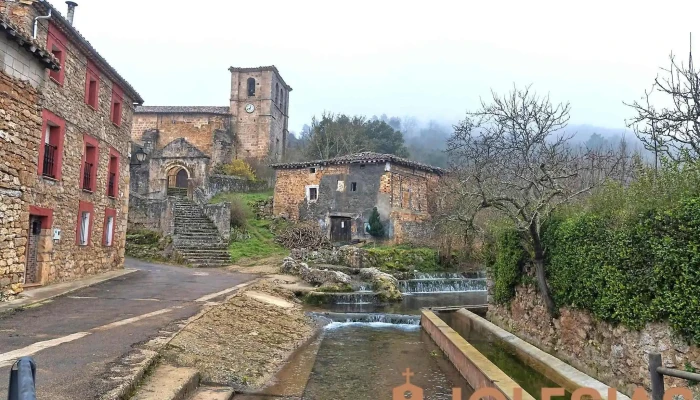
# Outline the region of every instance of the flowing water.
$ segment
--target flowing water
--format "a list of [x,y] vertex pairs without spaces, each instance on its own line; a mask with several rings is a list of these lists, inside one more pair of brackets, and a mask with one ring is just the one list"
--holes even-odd
[[[497,338],[476,333],[470,329],[468,325],[463,322],[458,318],[453,317],[454,313],[450,312],[438,313],[438,316],[493,363],[514,380],[517,384],[534,397],[539,400],[541,397],[541,389],[561,387],[523,362]],[[559,397],[553,396],[552,399],[561,400],[571,400],[571,393],[566,392],[565,396]]]
[[399,281],[399,288],[402,293],[410,295],[416,294],[437,293],[471,292],[487,291],[486,280],[480,271],[473,273],[415,273],[413,279]]

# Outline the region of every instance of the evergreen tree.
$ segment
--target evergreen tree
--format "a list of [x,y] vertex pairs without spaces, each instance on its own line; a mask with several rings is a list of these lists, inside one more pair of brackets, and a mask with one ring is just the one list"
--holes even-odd
[[384,237],[384,230],[383,225],[380,220],[380,216],[378,211],[376,207],[374,207],[369,219],[369,232],[371,236],[378,237]]

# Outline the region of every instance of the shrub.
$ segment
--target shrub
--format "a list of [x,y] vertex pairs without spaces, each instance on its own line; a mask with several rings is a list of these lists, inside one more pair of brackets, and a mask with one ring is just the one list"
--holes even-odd
[[[643,178],[626,189],[619,187],[608,187],[591,199],[591,207],[556,219],[546,226],[543,237],[548,251],[547,270],[554,299],[559,304],[589,310],[599,319],[639,329],[649,322],[668,320],[675,332],[700,344],[700,243],[700,198],[695,187],[684,182],[675,169],[661,172],[655,185]],[[691,172],[686,179],[695,181],[697,177]]]
[[249,164],[245,161],[241,159],[234,159],[231,163],[227,164],[220,164],[215,167],[215,172],[218,173],[231,176],[236,176],[241,177],[254,182],[256,181],[256,177],[255,173]]
[[377,208],[374,207],[370,215],[368,223],[369,223],[369,232],[371,236],[378,237],[384,237],[384,228],[381,222],[379,213]]
[[491,242],[487,243],[485,250],[484,248],[487,269],[492,278],[494,285],[494,299],[497,303],[501,304],[509,302],[514,296],[516,286],[522,281],[524,266],[528,258],[528,256],[522,245],[522,239],[519,233],[513,228],[500,228]]
[[244,205],[240,198],[230,198],[231,210],[231,228],[245,228],[247,224],[248,215],[249,211],[245,204]]

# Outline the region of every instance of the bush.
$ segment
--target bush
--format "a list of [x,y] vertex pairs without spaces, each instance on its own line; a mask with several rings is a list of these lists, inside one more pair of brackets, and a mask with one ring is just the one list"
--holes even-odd
[[487,269],[493,280],[494,284],[494,300],[500,304],[507,303],[515,296],[515,288],[522,280],[524,267],[528,259],[528,255],[522,245],[522,239],[519,233],[513,228],[500,228],[492,242],[487,243],[485,251],[486,255],[486,263]]
[[255,172],[247,162],[241,159],[237,159],[228,164],[220,164],[215,167],[214,172],[225,175],[241,177],[253,182],[257,181]]
[[384,237],[384,228],[381,222],[379,213],[377,208],[374,207],[370,215],[368,223],[369,223],[369,232],[371,236],[378,237]]
[[245,228],[247,224],[248,215],[249,211],[245,204],[244,205],[240,198],[231,198],[229,201],[231,205],[231,228]]

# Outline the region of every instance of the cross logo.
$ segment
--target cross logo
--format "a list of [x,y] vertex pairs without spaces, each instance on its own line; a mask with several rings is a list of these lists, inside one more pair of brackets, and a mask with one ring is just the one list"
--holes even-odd
[[423,389],[410,383],[410,378],[415,375],[408,367],[405,372],[401,374],[406,378],[406,383],[393,389],[393,393],[392,400],[403,400],[407,399],[414,400],[424,400]]

